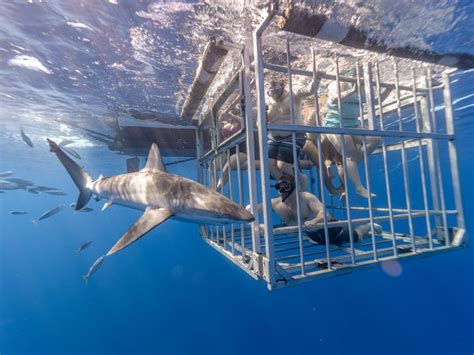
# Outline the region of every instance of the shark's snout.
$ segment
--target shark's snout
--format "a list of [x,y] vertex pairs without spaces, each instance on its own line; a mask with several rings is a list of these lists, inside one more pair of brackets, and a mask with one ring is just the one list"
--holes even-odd
[[240,219],[244,221],[249,223],[255,221],[255,218],[252,213],[251,213],[245,209],[246,208],[241,207],[240,215]]

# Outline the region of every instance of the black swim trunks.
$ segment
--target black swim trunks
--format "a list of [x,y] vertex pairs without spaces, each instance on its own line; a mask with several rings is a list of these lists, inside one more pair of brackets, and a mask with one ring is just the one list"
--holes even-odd
[[[341,246],[345,243],[350,243],[350,234],[347,226],[343,227],[328,227],[328,235],[329,243],[337,246]],[[320,230],[309,232],[305,232],[310,239],[318,244],[325,245],[325,233],[324,228],[318,229]],[[354,230],[352,234],[353,236],[353,241],[357,242],[359,238],[357,233]]]
[[[270,159],[274,159],[282,161],[290,164],[294,164],[293,155],[293,151],[292,136],[283,137],[275,136],[269,133],[268,138],[268,154]],[[301,151],[306,141],[306,133],[296,133],[296,141],[297,159],[299,159]]]

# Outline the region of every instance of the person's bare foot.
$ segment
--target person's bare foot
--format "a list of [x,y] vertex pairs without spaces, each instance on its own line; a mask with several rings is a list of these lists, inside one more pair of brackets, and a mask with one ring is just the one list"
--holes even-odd
[[[371,225],[370,223],[366,223],[355,227],[354,230],[357,233],[358,237],[358,241],[362,241],[364,239],[369,237],[369,233],[371,233]],[[375,236],[379,236],[382,235],[383,230],[381,226],[378,224],[374,223],[374,232]]]
[[326,167],[327,177],[328,177],[330,181],[331,180],[334,178],[334,174],[333,173],[331,164],[324,166]]
[[[365,198],[369,198],[369,192],[362,186],[356,188],[356,193],[360,196]],[[371,197],[374,198],[376,197],[376,194],[372,193],[371,192]]]

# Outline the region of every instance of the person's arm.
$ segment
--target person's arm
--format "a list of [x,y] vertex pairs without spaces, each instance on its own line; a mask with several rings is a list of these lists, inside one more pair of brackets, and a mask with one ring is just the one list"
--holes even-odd
[[[310,226],[315,224],[322,223],[324,220],[324,213],[323,206],[319,199],[315,196],[309,193],[305,193],[305,197],[307,205],[311,211],[312,211],[315,216],[313,219],[309,220],[304,223],[305,226]],[[328,214],[327,213],[328,220],[330,219],[330,215]]]
[[[344,83],[341,86],[340,96],[341,102],[342,103],[350,96],[357,92],[357,85],[353,84],[351,88],[349,83]],[[332,103],[336,103],[338,99],[337,90],[337,82],[334,81],[329,85],[328,90],[328,100]],[[347,90],[342,90],[345,89]]]
[[315,91],[317,88],[319,84],[319,82],[317,81],[315,86],[314,80],[312,80],[308,85],[303,87],[299,89],[295,92],[294,97],[296,99],[301,99],[309,96],[315,93]]
[[[257,213],[263,213],[263,203],[259,203],[257,207]],[[275,203],[277,202],[278,198],[273,198],[272,200],[271,198],[271,202],[272,210],[273,208]],[[249,203],[246,207],[246,210],[250,212],[251,205]]]

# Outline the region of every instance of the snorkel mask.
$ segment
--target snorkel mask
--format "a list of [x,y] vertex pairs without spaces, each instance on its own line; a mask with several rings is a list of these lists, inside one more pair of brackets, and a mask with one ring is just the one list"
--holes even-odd
[[295,189],[295,184],[294,177],[290,176],[282,176],[276,184],[271,187],[274,187],[280,194],[284,203],[287,198],[288,198]]

